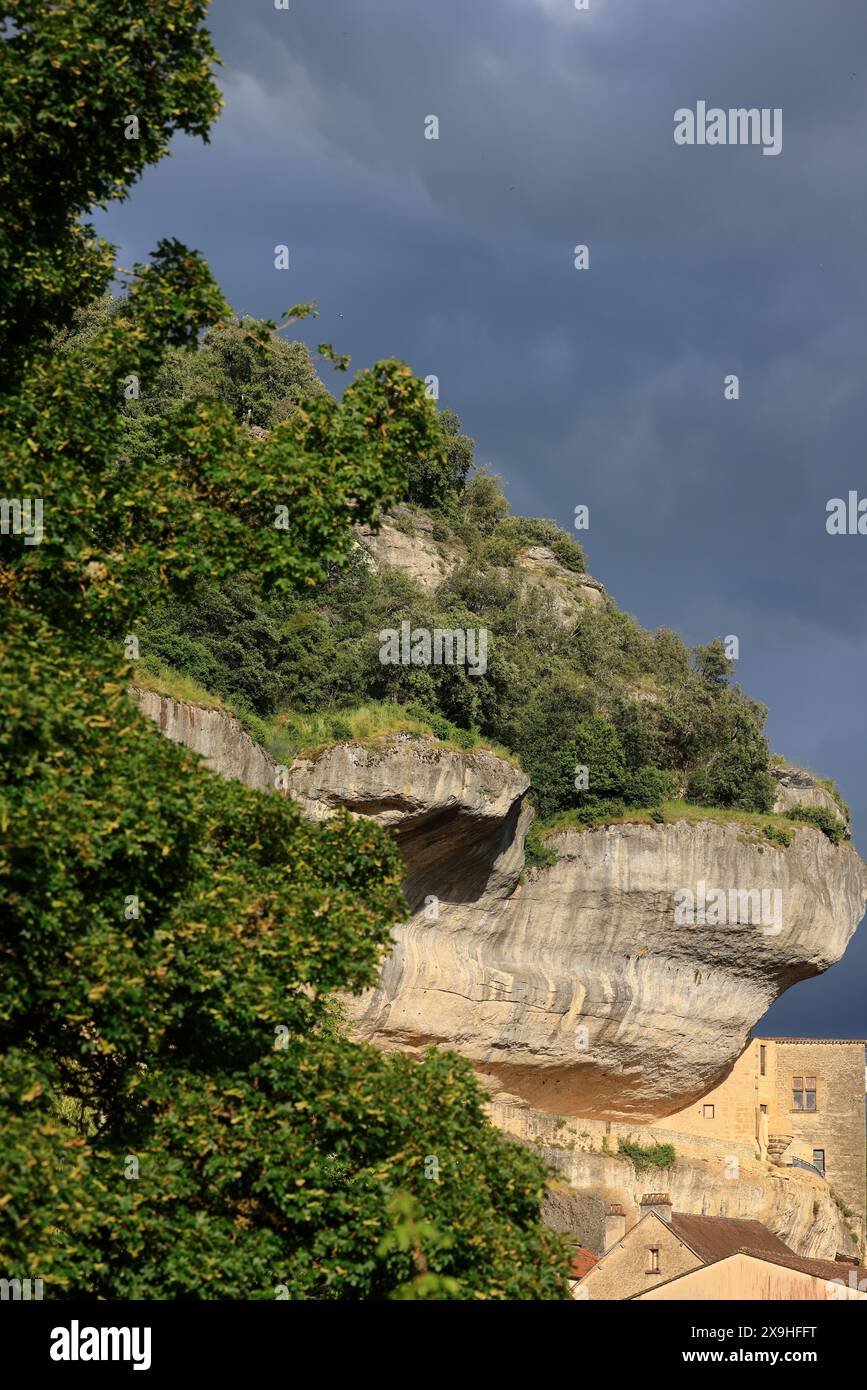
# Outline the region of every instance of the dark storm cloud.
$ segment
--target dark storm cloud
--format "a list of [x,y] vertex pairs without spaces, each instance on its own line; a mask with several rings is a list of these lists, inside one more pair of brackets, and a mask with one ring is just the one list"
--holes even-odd
[[[477,441],[477,458],[504,474],[515,509],[569,521],[578,501],[590,506],[589,568],[648,626],[672,625],[693,643],[718,632],[741,638],[740,680],[770,707],[769,729],[776,748],[837,778],[856,811],[856,835],[867,823],[867,731],[862,694],[867,673],[867,538],[827,536],[825,502],[867,484],[864,462],[867,168],[867,9],[848,0],[729,0],[725,5],[684,0],[591,0],[588,14],[565,0],[294,0],[285,13],[266,0],[216,0],[212,14],[227,107],[209,148],[185,140],[101,226],[130,255],[145,256],[160,235],[176,235],[204,251],[237,310],[277,317],[296,300],[316,297],[323,315],[306,336],[329,338],[359,366],[391,354],[440,377],[442,394]],[[783,149],[775,158],[754,147],[677,147],[673,140],[674,110],[707,105],[783,108]],[[795,1028],[792,1001],[809,996],[812,1030],[863,1031],[851,982],[859,951],[840,969],[775,1006],[774,1025]],[[589,244],[592,268],[579,274],[571,265],[574,244]],[[290,273],[273,270],[273,247],[290,245]],[[723,401],[723,377],[740,375],[741,400]],[[440,117],[440,140],[422,138],[427,114]]]

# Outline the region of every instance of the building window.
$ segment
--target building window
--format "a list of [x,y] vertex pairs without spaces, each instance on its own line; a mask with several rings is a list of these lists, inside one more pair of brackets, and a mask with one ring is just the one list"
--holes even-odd
[[792,1109],[796,1111],[815,1112],[817,1108],[817,1099],[816,1076],[793,1076],[792,1081]]
[[715,1116],[714,1104],[709,1104],[705,1103],[703,1107],[703,1112],[704,1118],[708,1118],[713,1119]]
[[814,1167],[820,1172],[823,1177],[825,1176],[825,1151],[821,1149],[813,1149],[813,1155],[812,1162]]
[[766,1046],[761,1044],[759,1050],[760,1072],[761,1077],[766,1075]]
[[767,1115],[767,1104],[760,1104],[760,1112],[765,1115]]
[[659,1252],[658,1247],[652,1247],[648,1249],[649,1263],[647,1273],[660,1273]]

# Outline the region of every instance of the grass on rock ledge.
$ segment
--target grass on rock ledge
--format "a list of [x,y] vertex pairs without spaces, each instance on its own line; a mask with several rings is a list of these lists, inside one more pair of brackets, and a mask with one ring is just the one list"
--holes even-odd
[[711,822],[739,826],[747,832],[748,838],[783,848],[789,845],[796,829],[809,824],[833,838],[822,826],[803,816],[770,812],[751,812],[736,808],[724,808],[697,804],[681,800],[668,800],[653,808],[625,808],[617,814],[602,814],[596,819],[589,821],[578,811],[565,811],[535,824],[531,832],[544,853],[546,840],[562,831],[585,831],[606,825],[623,824],[662,824]]
[[133,664],[131,678],[133,684],[166,697],[208,709],[218,709],[235,718],[249,734],[279,763],[291,763],[293,759],[344,742],[373,746],[389,735],[406,733],[437,741],[440,746],[453,751],[488,751],[519,768],[520,764],[515,754],[472,731],[462,729],[440,716],[413,705],[368,701],[354,708],[311,712],[282,711],[269,719],[263,719],[235,702],[230,702],[210,693],[192,679],[179,673],[154,657],[147,657]]
[[[417,705],[370,701],[353,708],[311,712],[282,711],[268,720],[210,693],[188,676],[179,673],[152,655],[132,664],[131,682],[158,694],[207,709],[218,709],[235,718],[277,762],[290,764],[297,756],[309,755],[345,741],[373,747],[386,737],[403,732],[434,741],[450,751],[487,751],[520,769],[520,759],[512,752]],[[680,800],[665,800],[657,807],[626,807],[601,812],[594,820],[573,809],[533,823],[527,842],[527,866],[555,863],[556,850],[545,842],[559,831],[586,831],[606,824],[714,823],[739,825],[752,840],[787,848],[798,824],[812,824],[836,844],[843,834],[830,814],[810,808],[800,814],[782,814],[702,805]]]

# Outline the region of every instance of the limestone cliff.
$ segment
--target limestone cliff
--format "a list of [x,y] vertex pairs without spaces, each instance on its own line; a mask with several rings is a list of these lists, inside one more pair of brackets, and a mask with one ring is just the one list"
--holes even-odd
[[[400,505],[384,517],[378,529],[357,528],[358,543],[374,568],[389,567],[398,570],[418,583],[430,595],[467,557],[466,549],[456,537],[439,539],[436,524],[428,513],[419,508]],[[575,622],[583,603],[598,604],[604,602],[605,592],[603,585],[586,573],[578,573],[562,565],[547,546],[533,545],[522,548],[517,558],[523,592],[532,591],[538,595],[554,620],[568,625]]]
[[252,740],[237,720],[218,707],[209,707],[171,698],[134,684],[128,689],[145,714],[157,722],[162,733],[171,740],[183,744],[202,756],[208,767],[227,778],[238,780],[255,789],[272,789],[276,786],[274,762],[262,748]]
[[[749,1030],[781,991],[838,960],[860,918],[867,895],[867,868],[849,846],[835,847],[813,828],[798,829],[789,848],[776,848],[739,824],[627,824],[555,837],[559,860],[549,867],[524,869],[527,778],[509,762],[486,751],[463,752],[402,734],[368,745],[342,744],[296,760],[288,774],[288,791],[312,819],[325,819],[342,806],[395,829],[406,865],[405,892],[414,914],[396,927],[378,988],[347,1002],[357,1033],[385,1047],[415,1049],[434,1041],[468,1055],[491,1090],[490,1116],[497,1125],[534,1147],[564,1178],[547,1197],[546,1220],[600,1252],[606,1202],[622,1202],[630,1225],[649,1186],[670,1190],[676,1210],[759,1219],[800,1253],[829,1258],[850,1247],[854,1219],[844,1220],[823,1180],[799,1169],[782,1169],[758,1159],[752,1145],[705,1142],[666,1132],[664,1118],[705,1094],[724,1077],[744,1046]],[[134,686],[130,693],[167,736],[197,751],[215,772],[273,792],[276,764],[224,710],[189,704]],[[782,889],[780,933],[766,934],[757,926],[677,926],[672,893],[701,881],[726,887]],[[645,1143],[675,1141],[676,1159],[669,1169],[640,1174],[616,1150],[620,1135]],[[739,1163],[737,1182],[729,1176],[733,1150]]]
[[407,506],[399,506],[383,519],[378,529],[358,527],[356,532],[358,541],[370,564],[376,569],[384,566],[398,569],[417,582],[426,593],[432,594],[457,565],[467,558],[465,548],[455,541],[441,542],[435,539],[433,521],[427,513]]
[[[422,917],[444,909],[423,903],[430,896],[440,904],[472,902],[486,892],[510,893],[520,871],[523,855],[523,833],[528,816],[522,806],[528,778],[511,763],[484,750],[463,752],[400,733],[378,742],[376,747],[345,743],[296,760],[289,772],[289,792],[312,819],[323,819],[342,806],[395,830],[406,867],[403,889],[411,908],[423,905]],[[397,940],[405,928],[397,928]]]
[[[556,836],[557,864],[526,871],[524,884],[511,893],[502,858],[492,864],[492,877],[482,892],[458,899],[443,891],[438,922],[419,914],[395,930],[395,951],[384,967],[380,988],[352,1007],[360,1033],[385,1045],[411,1047],[449,1040],[473,1061],[495,1089],[518,1095],[540,1109],[566,1114],[649,1120],[670,1114],[706,1093],[725,1076],[747,1041],[749,1031],[783,989],[825,969],[840,957],[864,910],[867,870],[856,854],[810,829],[797,830],[788,849],[773,848],[735,824],[683,823],[656,826],[628,824]],[[776,935],[755,926],[677,926],[673,893],[701,882],[735,888],[781,888],[782,928]]]
[[[834,1259],[838,1252],[851,1254],[855,1249],[849,1232],[861,1229],[859,1220],[843,1218],[825,1182],[799,1169],[781,1169],[760,1160],[740,1160],[736,1178],[726,1178],[723,1164],[678,1144],[675,1162],[668,1168],[638,1173],[627,1157],[571,1146],[563,1131],[560,1142],[536,1140],[531,1146],[562,1176],[550,1186],[544,1210],[546,1222],[598,1255],[605,1249],[604,1220],[607,1203],[616,1202],[624,1206],[627,1230],[641,1217],[640,1198],[652,1188],[670,1193],[674,1210],[704,1215],[758,1220],[798,1253],[815,1258]],[[501,1117],[495,1113],[491,1118],[499,1125]]]
[[[527,779],[510,762],[486,752],[462,752],[400,734],[370,747],[345,743],[296,761],[289,773],[289,791],[312,817],[323,818],[342,806],[394,828],[406,863],[406,894],[414,915],[394,928],[394,945],[376,989],[348,1003],[357,1033],[381,1045],[416,1050],[431,1042],[454,1047],[472,1060],[493,1091],[516,1096],[545,1112],[645,1122],[680,1110],[721,1081],[744,1047],[750,1029],[782,991],[839,960],[862,914],[867,893],[867,868],[849,846],[835,846],[815,828],[797,828],[789,848],[777,848],[737,823],[624,824],[556,836],[557,864],[523,871]],[[166,733],[202,753],[215,770],[259,788],[275,786],[273,762],[228,715],[136,691],[140,703]],[[778,933],[754,925],[698,926],[676,924],[673,894],[702,882],[730,889],[780,889],[782,913]]]

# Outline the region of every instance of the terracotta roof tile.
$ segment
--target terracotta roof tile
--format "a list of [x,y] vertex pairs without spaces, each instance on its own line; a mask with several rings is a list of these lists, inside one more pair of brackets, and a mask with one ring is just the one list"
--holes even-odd
[[570,1268],[570,1276],[575,1279],[583,1278],[597,1262],[597,1258],[591,1251],[579,1246],[573,1253]]

